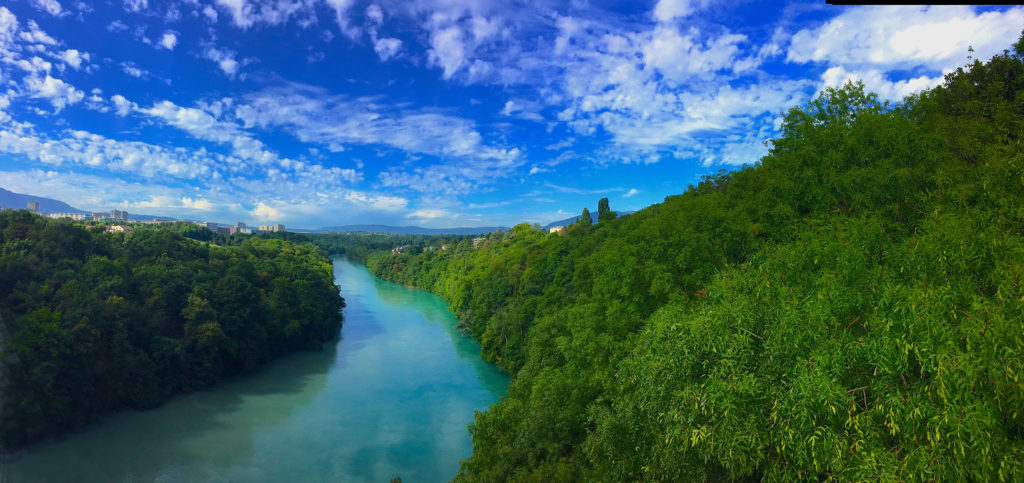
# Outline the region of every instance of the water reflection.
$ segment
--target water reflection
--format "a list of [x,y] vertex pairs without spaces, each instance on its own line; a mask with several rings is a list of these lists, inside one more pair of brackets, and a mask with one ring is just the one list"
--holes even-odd
[[254,373],[223,382],[206,391],[178,397],[153,411],[117,413],[86,429],[24,451],[1,467],[8,481],[385,481],[397,475],[408,481],[444,481],[457,473],[459,461],[469,456],[471,448],[466,426],[475,411],[485,409],[503,394],[508,378],[497,369],[478,360],[479,346],[454,330],[455,320],[438,297],[374,279],[365,268],[340,259],[335,261],[335,274],[348,303],[343,338],[320,352],[296,354],[274,362]]
[[435,295],[419,290],[384,281],[378,278],[372,277],[378,297],[390,307],[408,307],[415,306],[428,322],[436,324],[446,332],[459,358],[479,371],[478,375],[482,383],[494,382],[494,386],[487,388],[494,392],[504,393],[508,381],[503,378],[495,378],[491,375],[496,368],[488,364],[479,364],[481,351],[479,346],[470,336],[462,334],[456,327],[458,319],[450,310],[447,302]]

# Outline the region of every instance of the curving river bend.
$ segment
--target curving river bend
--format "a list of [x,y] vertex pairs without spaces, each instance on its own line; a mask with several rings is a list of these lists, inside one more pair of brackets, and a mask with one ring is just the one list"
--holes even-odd
[[476,410],[483,410],[503,396],[509,379],[501,370],[479,359],[479,345],[454,330],[456,320],[442,300],[429,293],[396,285],[373,277],[366,268],[341,258],[334,260],[335,276],[348,305],[341,339],[321,352],[296,354],[274,361],[253,373],[224,381],[204,391],[177,397],[153,411],[115,413],[78,432],[28,448],[0,465],[0,481],[213,481],[236,482],[269,481],[386,481],[397,476],[408,482],[446,481],[458,473],[459,461],[471,455],[471,441],[466,428]]

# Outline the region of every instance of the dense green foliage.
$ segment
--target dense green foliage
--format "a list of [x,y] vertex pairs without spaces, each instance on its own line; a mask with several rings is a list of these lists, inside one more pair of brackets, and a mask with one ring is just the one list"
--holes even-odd
[[909,98],[896,106],[881,103],[858,84],[830,90],[786,115],[781,136],[758,164],[708,177],[680,195],[626,217],[570,226],[563,235],[544,233],[524,225],[489,237],[475,249],[467,240],[450,249],[416,255],[379,253],[369,257],[370,269],[384,278],[433,290],[447,299],[467,330],[482,344],[482,355],[514,375],[507,398],[475,418],[473,453],[457,479],[491,481],[762,479],[921,480],[1024,480],[1024,149],[1024,62],[1009,53],[949,74],[943,86]]
[[589,210],[585,207],[580,218],[579,223],[585,226],[589,226],[592,225],[592,218]]
[[323,233],[294,235],[315,244],[330,254],[335,255],[343,255],[352,260],[364,263],[372,252],[380,250],[389,250],[395,247],[408,246],[402,250],[406,253],[418,253],[435,249],[449,243],[456,243],[466,237],[462,236],[432,235],[393,235],[357,232],[353,233]]
[[9,380],[0,427],[4,443],[11,447],[88,421],[100,412],[123,407],[144,408],[155,406],[174,394],[201,388],[226,376],[245,371],[276,356],[295,350],[314,348],[336,336],[341,322],[340,309],[345,305],[334,282],[331,262],[317,247],[251,237],[230,248],[186,239],[175,228],[139,226],[133,233],[106,233],[64,220],[51,220],[22,211],[0,212],[0,310]]

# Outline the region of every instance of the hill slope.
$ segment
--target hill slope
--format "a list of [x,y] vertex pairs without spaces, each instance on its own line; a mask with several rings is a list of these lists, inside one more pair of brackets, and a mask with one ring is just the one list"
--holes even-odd
[[0,207],[18,209],[26,209],[28,202],[34,201],[39,203],[39,210],[43,213],[84,213],[84,211],[73,207],[62,201],[31,195],[15,193],[0,187]]
[[377,253],[368,262],[379,276],[435,291],[449,301],[465,327],[482,345],[482,356],[514,374],[508,397],[475,419],[473,456],[463,464],[458,480],[594,481],[759,479],[780,480],[1021,480],[1024,474],[1024,189],[1023,40],[1016,52],[948,74],[943,86],[888,106],[856,84],[830,90],[786,115],[780,139],[757,165],[708,177],[679,195],[629,216],[590,226],[573,226],[561,237],[520,225],[475,247],[466,241],[451,249],[414,255]]

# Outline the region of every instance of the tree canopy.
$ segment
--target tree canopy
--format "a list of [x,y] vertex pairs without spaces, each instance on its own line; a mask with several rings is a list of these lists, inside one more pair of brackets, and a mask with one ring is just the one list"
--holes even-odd
[[121,408],[146,408],[155,406],[174,394],[198,389],[229,375],[246,371],[277,356],[296,350],[316,348],[338,334],[344,302],[334,281],[331,262],[317,246],[256,237],[237,239],[238,246],[221,246],[185,238],[182,232],[202,236],[184,224],[159,227],[138,226],[132,233],[107,233],[65,220],[52,220],[21,210],[0,212],[0,328],[5,345],[3,360],[10,384],[5,390],[0,436],[8,449],[87,422],[103,411]]
[[941,86],[893,104],[884,103],[858,83],[827,89],[810,102],[789,111],[768,155],[754,165],[705,177],[698,184],[628,217],[607,220],[601,213],[610,211],[603,199],[596,227],[569,226],[564,236],[552,236],[523,225],[488,235],[481,244],[415,254],[374,252],[367,261],[374,273],[391,280],[428,289],[444,297],[482,348],[482,356],[513,374],[508,397],[475,417],[473,456],[464,462],[457,480],[604,481],[731,479],[763,480],[945,480],[1014,481],[1024,479],[1024,281],[1024,110],[1024,66],[1017,50],[949,73]]

